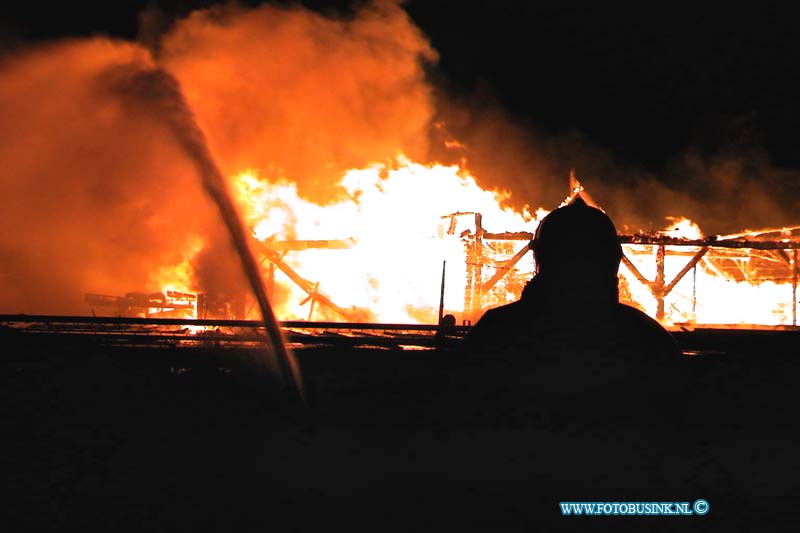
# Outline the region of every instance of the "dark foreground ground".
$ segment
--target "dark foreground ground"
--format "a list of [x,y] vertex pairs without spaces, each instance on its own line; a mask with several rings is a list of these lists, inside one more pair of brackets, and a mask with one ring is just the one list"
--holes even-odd
[[[450,351],[408,351],[322,346],[297,350],[308,386],[310,407],[295,406],[267,380],[248,377],[243,351],[227,350],[222,363],[184,351],[178,356],[168,350],[5,345],[2,360],[0,465],[5,485],[0,523],[3,531],[452,531],[645,530],[796,530],[800,521],[800,497],[796,382],[800,376],[800,355],[793,342],[748,337],[687,359],[679,377],[665,384],[654,378],[653,388],[667,390],[668,401],[650,409],[646,393],[625,392],[624,401],[608,404],[593,391],[564,393],[561,384],[526,382],[525,369],[466,364]],[[711,503],[708,515],[681,517],[561,517],[559,501],[689,501],[700,498]]]

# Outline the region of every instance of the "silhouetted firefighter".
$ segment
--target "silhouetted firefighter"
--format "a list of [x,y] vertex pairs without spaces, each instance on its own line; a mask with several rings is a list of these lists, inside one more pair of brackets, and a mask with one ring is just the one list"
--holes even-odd
[[593,411],[608,399],[615,409],[625,409],[634,402],[646,401],[644,397],[668,399],[670,387],[675,385],[673,371],[681,358],[676,342],[660,324],[640,311],[619,302],[618,273],[622,251],[613,221],[601,210],[588,206],[579,196],[570,204],[555,210],[542,220],[531,244],[538,270],[518,301],[487,311],[465,338],[461,347],[479,367],[483,377],[476,375],[476,379],[495,380],[503,384],[502,393],[516,395],[515,402],[545,404],[563,411],[581,410],[586,405]]
[[599,347],[636,349],[649,358],[679,356],[675,341],[661,325],[640,311],[618,302],[618,273],[622,252],[613,223],[605,213],[588,205],[579,197],[570,204],[555,210],[542,221],[531,244],[537,265],[537,273],[525,288],[519,301],[487,311],[464,340],[464,348],[470,350],[508,350],[532,355],[540,344],[549,348],[561,346],[565,349]]

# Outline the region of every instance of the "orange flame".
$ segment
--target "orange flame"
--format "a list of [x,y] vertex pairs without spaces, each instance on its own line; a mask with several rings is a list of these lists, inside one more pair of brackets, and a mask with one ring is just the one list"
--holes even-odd
[[282,178],[270,182],[251,170],[240,173],[233,179],[234,189],[255,238],[264,243],[262,250],[265,258],[288,242],[314,242],[334,240],[352,243],[347,250],[311,247],[300,252],[288,251],[276,260],[284,263],[348,314],[343,317],[324,303],[311,312],[308,291],[284,276],[275,275],[275,282],[281,286],[283,298],[275,301],[276,313],[283,319],[365,319],[382,322],[437,322],[441,262],[447,261],[447,288],[444,307],[451,312],[460,312],[463,306],[465,272],[463,243],[459,237],[464,227],[450,228],[441,215],[466,209],[487,214],[496,226],[535,229],[536,219],[526,208],[521,213],[500,205],[509,195],[503,191],[485,191],[478,186],[473,176],[456,166],[424,165],[413,162],[401,154],[390,164],[376,164],[346,172],[339,183],[347,195],[342,200],[323,206],[301,198],[293,184]]

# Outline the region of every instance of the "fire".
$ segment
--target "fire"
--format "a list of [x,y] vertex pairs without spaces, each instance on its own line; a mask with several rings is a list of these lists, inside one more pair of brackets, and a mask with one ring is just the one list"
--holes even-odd
[[667,219],[670,223],[668,227],[660,231],[659,233],[672,237],[690,239],[702,239],[704,236],[699,226],[693,221],[684,217],[667,217]]
[[[265,271],[279,288],[280,298],[273,298],[276,313],[282,319],[370,320],[380,322],[435,323],[438,315],[442,264],[446,262],[446,287],[444,306],[447,312],[461,314],[465,284],[464,245],[459,236],[466,229],[462,220],[453,225],[441,215],[465,211],[483,213],[497,226],[509,228],[535,228],[537,218],[524,208],[521,213],[501,205],[510,195],[503,191],[487,191],[478,186],[474,177],[458,166],[416,163],[401,154],[389,163],[378,163],[345,172],[340,181],[342,198],[324,206],[302,198],[293,184],[283,176],[270,180],[253,170],[242,172],[233,178],[233,188],[255,237],[263,246],[256,248],[271,265]],[[289,276],[277,275],[275,265]]]
[[[447,98],[428,82],[425,65],[436,61],[437,52],[397,2],[367,2],[350,18],[328,17],[301,7],[227,5],[195,12],[172,25],[159,39],[157,55],[137,43],[97,37],[56,42],[9,53],[0,70],[1,183],[5,231],[0,233],[0,306],[6,312],[77,314],[90,307],[109,314],[256,318],[245,286],[233,278],[242,273],[197,175],[197,141],[202,136],[235,197],[280,319],[435,323],[438,318],[442,268],[445,264],[444,312],[472,321],[485,309],[517,299],[534,266],[527,243],[546,209],[508,209],[509,192],[488,189],[486,183],[500,184],[534,200],[556,189],[549,155],[494,114],[483,117],[459,106],[437,108]],[[797,316],[798,226],[706,238],[696,221],[676,216],[659,233],[633,235],[624,245],[627,260],[621,271],[622,295],[666,324],[795,324]],[[723,191],[706,221],[740,214],[768,224],[786,224],[791,212],[780,213],[768,192],[735,186],[742,178],[739,167],[721,164],[700,175]],[[176,80],[174,91],[203,135],[178,136],[182,129],[152,110],[175,111],[155,85],[122,83],[134,72],[160,73]],[[568,191],[592,200],[573,176]],[[681,196],[666,190],[664,205],[680,205]],[[438,157],[452,161],[456,153],[463,166],[432,163]],[[452,136],[440,117],[462,127]],[[606,187],[605,196],[629,191]],[[479,179],[464,169],[468,158]]]
[[[747,325],[797,325],[797,252],[790,247],[798,241],[790,239],[792,229],[782,228],[743,232],[737,234],[705,238],[697,224],[687,218],[670,218],[668,227],[656,234],[670,239],[658,244],[637,244],[636,240],[623,246],[626,258],[620,274],[624,298],[668,326],[692,324],[738,326]],[[767,238],[772,233],[780,234],[775,238]]]
[[180,261],[176,263],[169,263],[165,264],[150,274],[149,285],[157,287],[165,294],[170,292],[187,293],[191,292],[194,285],[194,275],[193,260],[198,253],[205,247],[205,241],[198,235],[190,235],[185,242],[180,244]]
[[[296,183],[274,168],[263,171],[248,169],[230,177],[230,184],[246,225],[250,228],[277,316],[282,320],[366,321],[392,323],[436,323],[438,316],[442,265],[446,265],[445,311],[463,319],[476,319],[483,309],[516,300],[533,272],[533,260],[524,245],[548,211],[503,207],[511,195],[507,192],[481,189],[474,176],[460,166],[416,163],[400,153],[393,160],[345,171],[338,182],[339,198],[323,204],[303,198]],[[697,223],[685,217],[668,217],[665,227],[649,237],[655,241],[624,243],[625,261],[620,271],[621,298],[671,327],[685,324],[784,325],[796,323],[796,291],[789,277],[763,276],[764,268],[786,251],[759,251],[741,247],[717,248],[722,243],[752,238],[764,232],[748,232],[707,239]],[[181,263],[161,269],[155,276],[165,294],[192,290],[192,260],[205,244],[200,238],[185,243]],[[481,264],[476,267],[470,250],[476,239],[476,224],[482,225]],[[791,242],[793,228],[779,228],[779,242]],[[587,194],[575,179],[572,194]],[[508,273],[500,271],[516,257]],[[255,318],[251,305],[247,318]]]

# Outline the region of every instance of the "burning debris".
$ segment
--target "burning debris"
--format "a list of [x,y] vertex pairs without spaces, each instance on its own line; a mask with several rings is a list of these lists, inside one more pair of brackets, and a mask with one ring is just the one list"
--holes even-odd
[[109,316],[125,318],[178,318],[231,320],[244,319],[243,302],[231,301],[216,295],[189,293],[168,290],[164,292],[144,293],[131,292],[123,296],[115,296],[89,293],[85,294],[85,301],[89,306],[93,316]]
[[95,309],[99,309],[105,314],[110,312],[113,316],[122,317],[161,318],[198,318],[198,295],[189,293],[182,293],[174,291],[150,293],[129,293],[121,297],[89,293],[85,295],[85,300],[92,310],[92,314],[96,315]]

